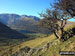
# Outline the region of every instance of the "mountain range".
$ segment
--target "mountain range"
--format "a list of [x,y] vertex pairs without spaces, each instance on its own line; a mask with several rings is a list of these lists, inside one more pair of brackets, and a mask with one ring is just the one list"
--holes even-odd
[[4,23],[5,24],[16,24],[14,23],[18,20],[30,18],[36,21],[39,21],[40,19],[38,17],[34,16],[20,15],[14,14],[0,14],[0,21]]

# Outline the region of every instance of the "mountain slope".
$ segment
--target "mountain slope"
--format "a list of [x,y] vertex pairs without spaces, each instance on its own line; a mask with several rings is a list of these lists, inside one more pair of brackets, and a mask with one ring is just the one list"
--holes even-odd
[[[25,31],[29,32],[30,33],[32,32],[32,33],[35,32],[35,33],[50,33],[50,31],[48,31],[48,29],[44,28],[38,26],[39,22],[40,22],[40,19],[38,17],[35,16],[27,16],[27,15],[17,15],[17,14],[0,14],[0,22],[2,22],[4,24],[13,29],[16,30],[22,33],[24,33],[24,32],[26,33]],[[23,31],[24,30],[24,31]],[[22,31],[23,31],[23,32]]]
[[26,38],[28,37],[16,31],[11,29],[5,25],[0,22],[0,38],[3,37],[13,39],[11,38],[15,39],[14,38],[16,39],[17,38]]

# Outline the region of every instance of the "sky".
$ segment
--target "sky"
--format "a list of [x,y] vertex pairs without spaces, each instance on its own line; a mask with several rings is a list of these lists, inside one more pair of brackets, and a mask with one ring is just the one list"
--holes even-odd
[[45,10],[45,9],[50,7],[50,3],[53,3],[53,0],[0,0],[0,14],[3,13],[13,13],[23,15],[23,14],[30,15],[39,16],[38,12],[39,13],[40,13]]
[[[51,0],[0,0],[0,14],[5,13],[13,14],[11,13],[15,14],[24,15],[31,15],[35,16],[40,17],[38,13],[42,13],[41,12],[46,10],[46,8],[50,8],[50,3],[53,3],[55,1]],[[72,21],[75,21],[73,18]]]

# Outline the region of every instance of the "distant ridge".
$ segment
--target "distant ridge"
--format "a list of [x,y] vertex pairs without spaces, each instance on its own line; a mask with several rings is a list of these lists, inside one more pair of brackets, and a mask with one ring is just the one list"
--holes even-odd
[[16,14],[0,14],[0,21],[5,24],[14,24],[17,20],[26,19],[27,18],[32,19],[36,21],[39,21],[40,19],[38,17],[34,16],[20,15]]

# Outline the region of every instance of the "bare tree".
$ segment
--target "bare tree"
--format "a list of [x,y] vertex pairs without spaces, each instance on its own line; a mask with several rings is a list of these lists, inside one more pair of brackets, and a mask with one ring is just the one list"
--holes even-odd
[[[43,18],[40,23],[40,25],[47,28],[54,33],[56,37],[60,40],[62,40],[64,37],[64,31],[65,33],[64,28],[67,23],[67,19],[70,19],[74,17],[75,15],[75,0],[55,0],[55,2],[53,6],[52,7],[53,9],[52,10],[48,9],[47,9],[45,13],[42,13],[40,14]],[[60,34],[58,30],[60,30],[61,33]]]
[[[61,11],[60,11],[56,9],[52,10],[48,9],[47,8],[46,13],[42,13],[39,15],[43,17],[44,18],[40,21],[40,25],[43,27],[47,28],[54,33],[58,40],[59,38],[60,42],[63,38],[64,28],[67,22],[67,18],[68,18],[66,14]],[[58,29],[59,31],[60,29],[61,33],[59,33]]]

